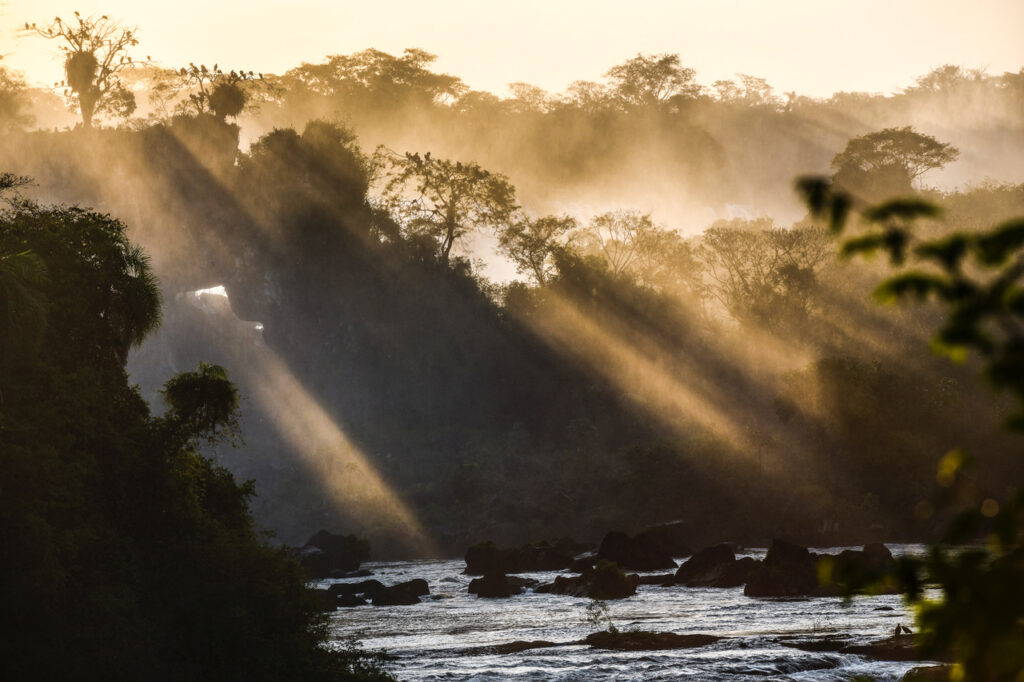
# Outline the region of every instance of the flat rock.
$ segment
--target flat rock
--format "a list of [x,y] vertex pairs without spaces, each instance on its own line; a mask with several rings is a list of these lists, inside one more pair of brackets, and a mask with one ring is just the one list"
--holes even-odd
[[595,648],[626,651],[641,651],[692,648],[701,647],[720,641],[721,637],[703,634],[691,634],[687,635],[664,632],[634,631],[617,632],[601,631],[587,636],[581,643],[590,645]]

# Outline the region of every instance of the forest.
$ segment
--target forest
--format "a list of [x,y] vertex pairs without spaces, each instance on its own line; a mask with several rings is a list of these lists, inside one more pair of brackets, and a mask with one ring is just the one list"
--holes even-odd
[[[972,454],[970,500],[1010,500],[1024,475],[1017,434],[1003,427],[1019,407],[1013,390],[994,393],[983,375],[986,355],[963,353],[975,337],[934,338],[946,317],[942,296],[914,304],[904,294],[943,292],[936,279],[878,289],[905,261],[902,225],[927,242],[947,245],[1024,214],[1024,70],[998,75],[951,65],[936,67],[896,94],[838,93],[826,100],[779,92],[755,75],[706,83],[675,54],[640,54],[558,94],[514,82],[506,96],[472,90],[456,76],[434,71],[435,55],[411,47],[398,56],[371,49],[269,75],[196,62],[167,69],[139,56],[134,34],[104,18],[25,27],[26,33],[62,46],[67,77],[62,93],[28,87],[23,74],[0,68],[0,167],[7,206],[0,217],[0,438],[4,450],[0,521],[5,539],[4,600],[33,619],[9,623],[3,659],[27,666],[93,666],[98,642],[135,633],[120,662],[130,677],[157,660],[180,660],[165,679],[213,679],[244,659],[252,679],[280,679],[275,667],[302,661],[313,675],[376,674],[357,651],[329,654],[316,646],[319,622],[281,545],[299,545],[320,528],[368,538],[374,559],[449,557],[484,539],[505,547],[567,536],[595,543],[611,528],[633,533],[660,522],[681,521],[693,546],[786,538],[811,546],[937,541],[956,515],[935,500],[936,471],[954,446]],[[49,659],[36,640],[62,618],[88,623],[94,610],[112,613],[108,631],[79,627],[68,660]],[[808,174],[828,181],[831,212],[809,209],[793,183]],[[834,232],[850,215],[887,230],[844,242]],[[66,40],[110,31],[89,50]],[[181,593],[208,592],[199,615]],[[892,211],[894,197],[935,210]],[[285,651],[259,646],[294,632]],[[242,596],[260,622],[235,609]],[[1019,339],[1019,308],[1006,333]],[[889,257],[854,257],[873,248]]]

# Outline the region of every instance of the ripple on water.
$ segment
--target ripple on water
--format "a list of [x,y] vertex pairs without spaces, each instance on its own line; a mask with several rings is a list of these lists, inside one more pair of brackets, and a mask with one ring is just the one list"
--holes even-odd
[[[827,652],[808,652],[782,645],[782,641],[804,641],[839,635],[858,643],[889,635],[897,622],[910,623],[913,619],[898,596],[860,597],[847,604],[836,598],[805,600],[756,600],[744,596],[741,589],[694,589],[682,587],[640,586],[636,597],[607,603],[612,622],[619,628],[713,634],[727,638],[700,649],[646,652],[599,651],[578,644],[499,655],[485,652],[486,648],[518,640],[573,643],[598,628],[586,620],[587,600],[557,595],[527,593],[507,599],[483,600],[465,592],[471,578],[460,574],[465,565],[460,561],[368,563],[374,577],[387,585],[419,577],[427,579],[432,593],[449,593],[453,598],[400,607],[366,606],[337,610],[332,617],[332,635],[339,639],[354,636],[368,649],[384,649],[393,656],[392,670],[400,680],[564,680],[721,680],[738,678],[784,680],[850,680],[861,674],[880,680],[896,680],[917,664],[870,661],[861,657]],[[554,573],[523,574],[546,582],[553,579]],[[920,550],[916,547],[893,546],[894,553]],[[763,550],[749,552],[750,556],[763,557]]]

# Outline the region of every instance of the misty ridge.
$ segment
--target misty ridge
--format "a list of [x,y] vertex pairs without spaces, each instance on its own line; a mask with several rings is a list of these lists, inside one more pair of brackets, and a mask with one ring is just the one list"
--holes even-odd
[[130,376],[157,411],[165,378],[207,360],[226,367],[242,395],[239,446],[213,445],[212,456],[238,479],[255,481],[254,518],[282,542],[300,543],[318,528],[370,537],[375,557],[450,555],[483,538],[507,545],[565,536],[594,540],[613,528],[634,532],[655,523],[682,519],[695,545],[728,539],[752,543],[780,534],[813,545],[928,539],[947,521],[928,504],[938,461],[953,442],[979,455],[976,495],[1002,497],[1022,472],[1012,438],[998,427],[1011,408],[979,381],[977,363],[954,364],[924,351],[941,314],[932,306],[880,306],[870,297],[889,264],[841,258],[826,225],[808,215],[792,184],[803,173],[827,174],[862,206],[896,196],[919,195],[942,206],[945,214],[920,226],[927,236],[985,228],[1024,211],[1024,72],[996,75],[954,66],[940,66],[895,96],[841,92],[824,101],[781,92],[753,75],[703,85],[677,55],[642,55],[610,68],[602,82],[575,82],[561,95],[513,82],[507,97],[471,90],[457,77],[432,71],[433,55],[413,48],[396,57],[373,49],[270,75],[197,64],[164,70],[149,62],[119,71],[116,91],[75,129],[58,94],[28,88],[19,74],[0,72],[1,169],[34,179],[22,193],[44,203],[85,205],[118,218],[150,257],[162,292],[162,326],[129,357]]

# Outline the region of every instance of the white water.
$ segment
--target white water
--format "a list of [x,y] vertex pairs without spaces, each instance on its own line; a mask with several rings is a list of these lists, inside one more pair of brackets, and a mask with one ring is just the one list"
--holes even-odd
[[[461,573],[465,566],[462,561],[367,563],[375,578],[388,585],[414,578],[426,578],[433,594],[414,606],[341,608],[332,615],[332,635],[338,640],[354,636],[368,649],[383,649],[394,658],[388,666],[400,680],[717,680],[738,679],[805,680],[849,680],[860,675],[879,680],[899,680],[907,670],[921,664],[873,661],[860,656],[807,652],[781,645],[781,641],[815,640],[831,636],[847,636],[859,643],[890,636],[897,622],[909,626],[914,620],[899,596],[859,597],[847,603],[837,597],[802,600],[764,600],[745,597],[740,589],[698,589],[641,585],[632,598],[606,602],[616,628],[718,635],[727,638],[713,645],[692,649],[644,652],[603,651],[580,645],[531,650],[510,654],[494,654],[472,650],[519,640],[577,641],[600,627],[586,621],[587,599],[531,592],[506,599],[479,599],[465,590],[472,578]],[[533,573],[522,575],[550,582],[557,573]],[[922,551],[918,546],[893,546],[893,553]],[[745,555],[763,559],[764,550],[752,550]]]

